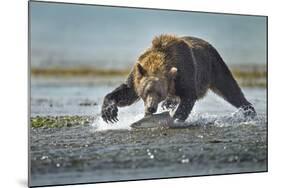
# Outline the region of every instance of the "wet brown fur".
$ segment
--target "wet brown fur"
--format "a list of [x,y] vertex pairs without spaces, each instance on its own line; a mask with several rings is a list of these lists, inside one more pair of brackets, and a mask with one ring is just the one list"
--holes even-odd
[[[204,96],[207,92],[209,88],[222,97],[234,106],[245,110],[245,116],[255,117],[256,113],[252,105],[244,96],[241,90],[227,66],[215,48],[207,42],[199,38],[193,37],[178,37],[174,35],[161,35],[154,38],[151,46],[143,53],[139,56],[138,61],[134,66],[125,83],[121,85],[111,92],[107,94],[104,100],[102,110],[102,117],[106,120],[110,121],[117,117],[117,106],[121,107],[123,106],[130,105],[141,98],[145,100],[143,94],[148,88],[153,89],[152,95],[154,95],[162,89],[162,95],[161,100],[165,97],[169,98],[178,97],[180,101],[173,117],[174,118],[183,121],[188,117],[196,101]],[[174,66],[177,71],[175,76],[170,72]],[[157,97],[156,104],[160,102]]]
[[[173,66],[174,63],[170,62],[167,57],[166,50],[169,46],[170,45],[177,43],[175,42],[180,42],[181,39],[173,35],[161,35],[156,37],[155,37],[152,42],[152,46],[146,50],[143,54],[139,56],[138,61],[138,62],[145,70],[147,74],[146,76],[149,77],[149,76],[156,77],[160,79],[164,85],[163,87],[168,87],[169,92],[170,96],[175,94],[174,78],[173,80],[170,75],[170,71]],[[136,65],[134,65],[134,67],[133,71],[135,76],[134,77],[134,82],[135,88],[137,88],[141,87],[141,81],[143,77],[139,75]],[[139,93],[137,90],[136,91]]]

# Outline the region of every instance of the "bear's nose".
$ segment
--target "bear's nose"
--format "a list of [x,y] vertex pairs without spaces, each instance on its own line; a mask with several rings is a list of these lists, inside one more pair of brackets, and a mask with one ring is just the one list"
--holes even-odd
[[148,107],[148,109],[147,109],[149,113],[152,113],[156,112],[156,108],[152,107]]

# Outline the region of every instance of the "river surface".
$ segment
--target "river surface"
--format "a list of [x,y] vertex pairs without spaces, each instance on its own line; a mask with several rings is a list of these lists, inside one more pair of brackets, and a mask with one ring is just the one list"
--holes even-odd
[[105,124],[100,117],[101,106],[104,95],[118,85],[125,78],[107,78],[61,79],[31,78],[31,118],[45,117],[58,119],[68,116],[90,117],[89,120],[75,126],[63,126],[59,128],[53,128],[44,126],[39,128],[30,128],[30,157],[31,186],[65,184],[143,179],[220,174],[251,172],[262,172],[267,171],[267,97],[266,88],[242,88],[246,97],[256,108],[258,115],[255,119],[247,120],[241,119],[241,112],[211,92],[203,99],[197,102],[189,117],[185,122],[186,128],[176,129],[158,127],[151,129],[131,129],[130,125],[143,117],[143,105],[141,100],[129,107],[119,109],[119,122],[115,124]]

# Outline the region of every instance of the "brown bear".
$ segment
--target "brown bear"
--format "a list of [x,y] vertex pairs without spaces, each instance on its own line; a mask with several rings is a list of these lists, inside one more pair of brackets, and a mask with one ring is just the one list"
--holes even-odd
[[217,51],[211,44],[201,39],[193,37],[178,37],[170,35],[161,35],[154,38],[152,42],[152,46],[145,51],[138,59],[127,79],[124,83],[105,96],[102,107],[102,117],[104,121],[109,122],[118,121],[117,117],[118,113],[118,107],[129,106],[141,98],[144,102],[145,106],[145,115],[149,115],[155,113],[160,102],[165,101],[161,104],[167,108],[172,108],[178,105],[173,117],[177,121],[185,121],[192,109],[196,101],[204,96],[209,88],[234,106],[242,109],[245,117],[255,117],[256,113],[254,108],[251,103],[247,101],[237,83],[233,77],[230,71]]

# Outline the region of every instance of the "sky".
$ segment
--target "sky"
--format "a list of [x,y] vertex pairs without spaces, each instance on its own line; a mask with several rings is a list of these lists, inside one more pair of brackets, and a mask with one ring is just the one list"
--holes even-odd
[[30,2],[30,29],[31,67],[91,67],[117,69],[123,69],[131,67],[142,52],[151,45],[151,42],[154,37],[161,34],[173,34],[179,36],[193,36],[201,38],[212,44],[218,51],[227,64],[231,65],[240,64],[266,64],[266,47],[267,43],[266,22],[266,17],[260,16],[249,16],[217,14],[193,12],[143,9],[129,8],[122,8],[99,6],[36,2]]

